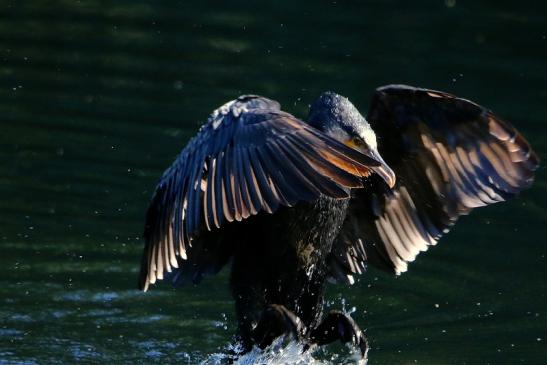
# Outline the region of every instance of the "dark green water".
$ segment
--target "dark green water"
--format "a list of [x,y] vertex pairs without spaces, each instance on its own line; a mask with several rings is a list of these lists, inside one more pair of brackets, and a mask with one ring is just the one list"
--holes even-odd
[[[259,93],[280,101],[286,110],[304,117],[308,104],[322,91],[330,89],[348,96],[365,112],[374,87],[389,83],[404,83],[444,90],[478,101],[513,123],[526,135],[540,156],[547,157],[547,6],[533,5],[531,1],[399,1],[325,2],[303,1],[249,2],[91,1],[0,1],[0,364],[97,363],[197,363],[227,345],[235,328],[225,272],[198,287],[174,290],[164,283],[145,294],[135,291],[144,211],[156,181],[212,109],[242,93]],[[356,306],[354,316],[371,340],[370,364],[547,364],[547,259],[547,172],[540,167],[534,187],[513,201],[484,209],[464,218],[439,245],[420,257],[407,274],[397,279],[371,269],[355,287],[330,286],[328,294],[334,308]]]

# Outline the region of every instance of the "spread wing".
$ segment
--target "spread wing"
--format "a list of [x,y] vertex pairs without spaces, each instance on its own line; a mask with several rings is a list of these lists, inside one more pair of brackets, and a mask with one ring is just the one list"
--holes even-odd
[[348,187],[361,187],[361,177],[369,173],[368,167],[378,165],[375,161],[332,139],[291,115],[281,111],[277,102],[255,96],[243,96],[225,105],[214,112],[195,137],[190,141],[170,168],[166,171],[158,184],[147,212],[145,230],[145,246],[142,259],[139,286],[144,290],[158,279],[162,279],[166,273],[183,274],[186,266],[194,281],[198,281],[204,270],[218,271],[230,254],[228,246],[223,245],[222,234],[213,235],[209,233],[232,221],[240,221],[261,212],[273,213],[281,206],[291,206],[298,201],[316,199],[321,193],[336,198],[348,198]]
[[503,201],[531,185],[539,160],[526,140],[508,123],[498,118],[490,111],[472,102],[441,92],[398,85],[379,88],[375,93],[367,119],[378,137],[379,152],[396,173],[398,183],[393,190],[388,189],[382,181],[371,175],[371,186],[354,191],[347,217],[330,257],[331,275],[338,280],[353,282],[352,274],[363,272],[366,263],[399,274],[407,270],[407,264],[413,261],[420,252],[435,244],[449,229],[461,215],[468,214],[472,209]]

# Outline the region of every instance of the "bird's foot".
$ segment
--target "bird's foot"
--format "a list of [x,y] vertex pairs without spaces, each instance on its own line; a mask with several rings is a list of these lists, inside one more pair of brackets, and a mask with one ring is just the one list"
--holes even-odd
[[350,343],[359,349],[363,359],[366,358],[368,350],[368,343],[364,334],[352,318],[340,311],[331,311],[328,314],[319,325],[310,332],[309,339],[312,344],[322,345],[334,342],[339,339],[342,343]]
[[282,305],[273,304],[267,306],[264,310],[257,324],[252,331],[251,335],[254,342],[259,348],[263,349],[270,345],[276,338],[285,334],[289,334],[293,336],[295,340],[299,340],[305,331],[305,327],[297,316]]

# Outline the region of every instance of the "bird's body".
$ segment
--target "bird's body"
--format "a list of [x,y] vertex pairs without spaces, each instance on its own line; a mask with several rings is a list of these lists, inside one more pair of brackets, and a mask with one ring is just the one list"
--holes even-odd
[[283,305],[300,319],[306,327],[313,328],[317,325],[322,313],[324,284],[328,273],[327,258],[331,251],[332,245],[344,221],[349,199],[334,199],[324,195],[312,202],[301,202],[290,208],[283,208],[274,215],[260,215],[243,223],[237,231],[237,244],[233,256],[231,279],[231,288],[236,304],[236,310],[243,340],[247,341],[252,327],[258,320],[264,308],[269,304]]
[[144,251],[139,286],[145,290],[158,279],[168,277],[176,284],[199,283],[205,275],[217,273],[228,261],[232,262],[230,283],[238,319],[238,336],[247,351],[253,345],[266,346],[276,337],[288,331],[320,345],[339,339],[359,346],[364,357],[366,353],[366,340],[352,319],[335,310],[323,317],[323,293],[327,279],[349,283],[369,265],[397,274],[403,273],[419,252],[436,243],[460,215],[467,214],[474,208],[505,200],[531,184],[539,160],[524,138],[510,125],[476,104],[441,92],[396,85],[377,89],[366,121],[348,99],[329,92],[322,94],[312,106],[306,123],[280,110],[279,103],[253,95],[243,96],[217,109],[165,173],[157,187],[147,214]]

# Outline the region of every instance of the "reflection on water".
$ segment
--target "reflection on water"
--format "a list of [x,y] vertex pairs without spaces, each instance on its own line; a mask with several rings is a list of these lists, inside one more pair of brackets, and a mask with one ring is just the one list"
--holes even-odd
[[[547,22],[539,5],[509,2],[470,3],[436,0],[401,3],[393,0],[342,3],[309,1],[266,4],[238,1],[227,4],[141,1],[101,2],[95,0],[59,1],[3,2],[0,17],[0,245],[0,363],[119,363],[198,363],[225,349],[235,328],[226,272],[194,288],[175,290],[160,284],[144,295],[135,290],[140,251],[143,213],[157,178],[212,109],[242,93],[260,93],[280,101],[287,111],[304,116],[309,102],[323,90],[331,89],[348,96],[364,111],[374,87],[396,81],[445,90],[479,101],[518,126],[541,156],[546,152]],[[331,286],[328,293],[334,309],[342,307],[342,300],[358,309],[353,315],[371,340],[370,364],[485,364],[542,363],[547,355],[545,343],[546,274],[544,237],[547,218],[547,181],[544,168],[539,170],[535,187],[508,204],[488,208],[467,217],[434,249],[419,258],[407,274],[397,279],[372,270],[354,287]],[[348,360],[336,345],[318,356],[336,364]]]

